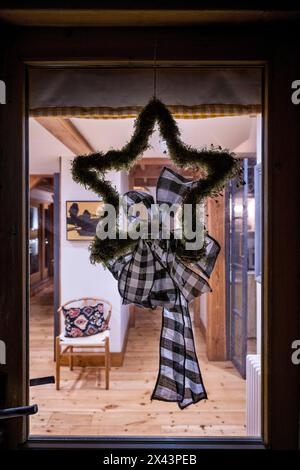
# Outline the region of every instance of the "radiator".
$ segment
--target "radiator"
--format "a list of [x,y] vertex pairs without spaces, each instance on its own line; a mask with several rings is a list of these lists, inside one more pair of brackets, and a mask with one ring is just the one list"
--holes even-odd
[[247,355],[246,366],[246,373],[247,413],[247,435],[250,436],[261,437],[261,361],[261,355]]

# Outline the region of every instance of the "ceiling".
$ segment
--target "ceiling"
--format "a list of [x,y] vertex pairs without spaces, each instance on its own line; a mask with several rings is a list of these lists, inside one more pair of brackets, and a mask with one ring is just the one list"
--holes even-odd
[[[247,142],[247,151],[255,151],[255,133],[256,119],[247,116],[215,118],[197,120],[177,119],[183,142],[198,148],[212,144],[233,150],[243,147],[242,143]],[[59,157],[66,158],[74,157],[75,153],[70,150],[33,118],[29,119],[29,140],[30,174],[52,174],[59,171]],[[94,151],[99,150],[105,152],[112,148],[120,149],[130,138],[133,131],[134,119],[108,119],[104,120],[98,119],[90,119],[72,118],[71,122]],[[160,138],[157,130],[149,141],[150,146],[142,157],[151,158],[167,158],[165,143]]]
[[[211,118],[205,119],[175,119],[178,125],[184,142],[193,146],[200,147],[211,144],[220,145],[224,148],[234,149],[249,138],[251,126],[256,120],[248,116],[238,116],[234,117]],[[112,148],[121,148],[131,137],[134,127],[134,119],[107,119],[103,120],[99,119],[92,119],[72,118],[71,121],[95,150],[100,149],[106,151]],[[164,142],[161,141],[157,130],[152,136],[150,140],[150,148],[142,155],[145,157],[164,157],[166,148]]]

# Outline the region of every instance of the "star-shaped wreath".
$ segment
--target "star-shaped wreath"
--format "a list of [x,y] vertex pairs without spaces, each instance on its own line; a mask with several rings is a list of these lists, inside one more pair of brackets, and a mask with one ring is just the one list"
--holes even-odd
[[[104,203],[113,204],[118,214],[120,197],[117,190],[105,177],[107,170],[128,170],[149,146],[149,137],[153,134],[157,122],[161,137],[165,140],[170,157],[177,167],[199,169],[205,171],[205,177],[194,182],[193,186],[186,191],[182,203],[195,205],[206,197],[217,197],[221,192],[227,180],[235,177],[238,184],[242,183],[242,171],[240,163],[233,153],[220,147],[216,148],[212,146],[198,150],[181,142],[179,129],[169,110],[160,100],[153,98],[144,108],[136,119],[134,126],[135,130],[131,139],[121,150],[110,150],[106,153],[100,152],[78,156],[73,160],[72,171],[73,179],[87,188],[92,190],[101,197]],[[100,262],[105,265],[109,260],[114,259],[132,249],[134,241],[129,238],[123,239],[118,237],[114,240],[99,240],[96,236],[91,246],[91,262],[95,263]]]
[[[130,238],[102,239],[96,237],[91,247],[91,262],[102,262],[107,266],[118,282],[119,292],[125,303],[132,303],[147,308],[163,307],[163,319],[160,346],[160,361],[158,378],[151,399],[177,402],[181,409],[191,404],[207,398],[196,354],[188,305],[189,301],[211,289],[204,276],[209,278],[215,264],[220,248],[219,243],[206,233],[205,242],[200,250],[189,252],[186,260],[185,243],[175,239],[145,239],[141,236],[139,240]],[[180,208],[184,204],[191,204],[193,209],[205,197],[219,195],[227,179],[235,177],[241,182],[242,176],[239,163],[229,151],[213,148],[197,150],[182,143],[177,125],[166,106],[157,99],[152,99],[139,115],[135,123],[135,131],[130,141],[120,151],[111,150],[104,154],[100,152],[75,158],[72,169],[74,180],[95,191],[107,203],[113,205],[118,213],[120,198],[118,192],[105,178],[106,171],[128,169],[148,147],[148,140],[157,121],[161,136],[166,142],[171,159],[179,167],[191,167],[204,170],[205,177],[195,181],[189,181],[167,168],[163,169],[157,184],[157,202],[172,204],[179,201]],[[142,202],[148,211],[154,202],[151,195],[136,191],[128,191],[123,198],[128,206]],[[197,216],[197,210],[194,211],[193,221]]]

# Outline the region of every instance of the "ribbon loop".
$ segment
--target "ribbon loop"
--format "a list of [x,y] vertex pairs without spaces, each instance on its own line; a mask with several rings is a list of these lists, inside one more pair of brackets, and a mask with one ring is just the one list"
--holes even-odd
[[176,173],[169,168],[164,167],[160,175],[157,183],[156,194],[156,200],[158,204],[167,204],[170,206],[174,204],[181,205],[183,197],[187,190],[193,186],[194,182]]
[[120,294],[127,303],[134,303],[147,308],[152,308],[149,296],[153,286],[155,273],[155,267],[154,258],[150,247],[142,240],[140,240],[132,257],[124,266],[120,274],[118,286]]
[[150,213],[151,207],[154,203],[154,200],[151,194],[146,193],[141,191],[129,191],[125,193],[124,194],[122,199],[123,205],[127,205],[127,209],[130,208],[135,205],[138,204],[142,203],[147,210],[150,216]]

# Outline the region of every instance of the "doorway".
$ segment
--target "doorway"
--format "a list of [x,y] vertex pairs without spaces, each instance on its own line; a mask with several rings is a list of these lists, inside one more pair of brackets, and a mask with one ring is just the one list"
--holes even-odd
[[54,248],[53,229],[54,220],[53,219],[53,176],[48,176],[35,174],[30,176],[30,197],[29,220],[29,252],[30,274],[30,284],[32,292],[40,290],[44,284],[51,281],[53,277]]

